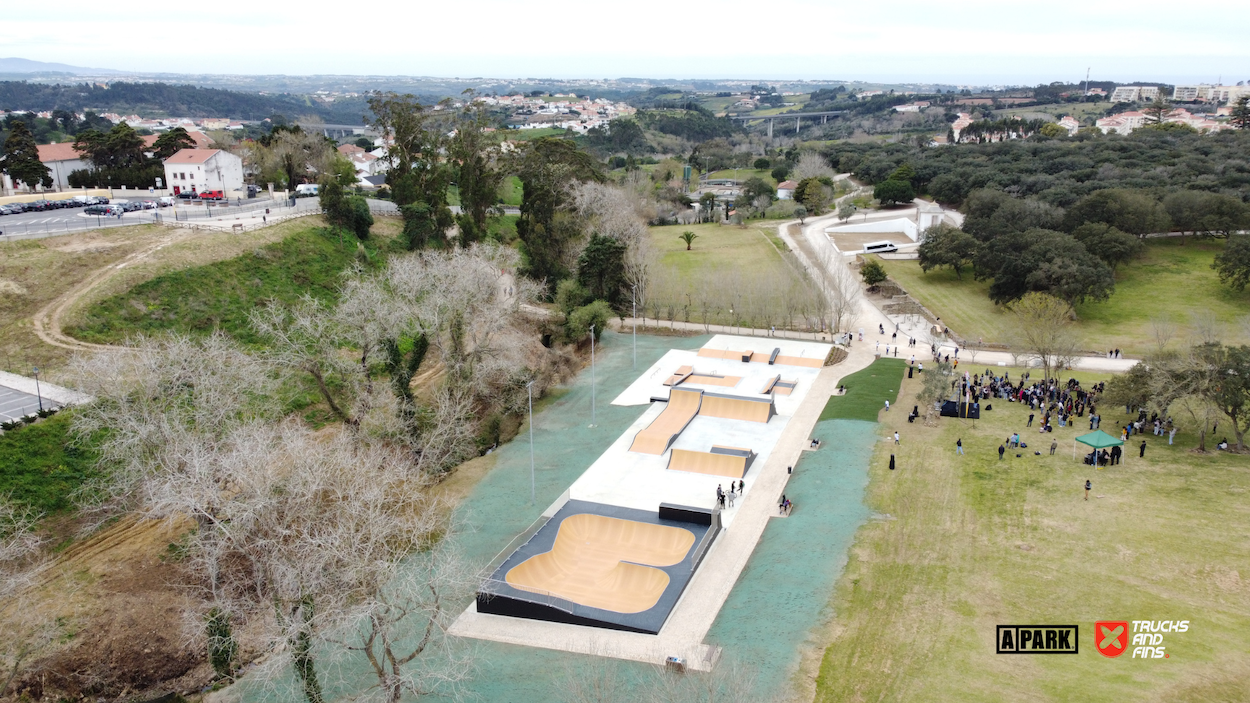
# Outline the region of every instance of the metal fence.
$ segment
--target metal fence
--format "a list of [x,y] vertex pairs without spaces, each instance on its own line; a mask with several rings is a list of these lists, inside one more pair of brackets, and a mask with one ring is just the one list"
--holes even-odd
[[[274,200],[264,199],[243,200],[241,204],[216,204],[201,206],[180,205],[173,208],[127,212],[120,217],[105,215],[87,215],[78,210],[59,215],[53,210],[42,220],[31,222],[11,222],[7,217],[0,220],[0,242],[61,236],[85,231],[155,223],[182,227],[189,223],[202,223],[243,215],[256,215],[268,209],[268,222],[244,225],[243,229],[252,230],[294,217],[320,212],[320,205],[316,198]],[[204,226],[203,229],[226,229],[221,226],[213,227]]]

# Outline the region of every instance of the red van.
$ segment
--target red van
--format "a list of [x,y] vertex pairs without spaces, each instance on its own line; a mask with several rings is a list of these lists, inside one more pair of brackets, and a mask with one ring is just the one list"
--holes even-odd
[[217,190],[215,191],[203,191],[199,193],[199,198],[202,200],[224,200],[224,195],[223,191]]

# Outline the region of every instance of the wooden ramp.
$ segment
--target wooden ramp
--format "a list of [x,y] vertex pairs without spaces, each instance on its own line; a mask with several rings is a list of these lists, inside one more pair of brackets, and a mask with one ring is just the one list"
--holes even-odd
[[663,412],[647,427],[639,431],[630,447],[630,451],[658,455],[663,454],[677,437],[700,411],[703,392],[699,390],[673,388],[670,392],[669,400]]
[[687,380],[692,375],[693,371],[692,366],[680,366],[675,373],[665,380],[663,385],[668,386],[676,386]]
[[554,595],[581,605],[622,613],[638,613],[649,609],[657,603],[670,581],[668,574],[656,567],[681,563],[695,542],[695,534],[685,529],[585,513],[570,516],[562,522],[551,550],[530,558],[508,571],[505,577],[508,584],[518,589]]
[[776,413],[771,399],[759,399],[709,393],[704,393],[699,411],[699,415],[729,419],[763,423],[767,423]]
[[740,479],[744,477],[754,455],[750,450],[737,448],[714,446],[712,452],[705,452],[677,449],[672,450],[669,464],[667,468],[671,470],[721,476],[734,479]]

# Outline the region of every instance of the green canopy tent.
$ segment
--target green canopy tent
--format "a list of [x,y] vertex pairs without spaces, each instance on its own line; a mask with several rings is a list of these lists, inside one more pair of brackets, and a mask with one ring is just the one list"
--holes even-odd
[[1076,454],[1076,446],[1078,442],[1089,446],[1095,450],[1099,450],[1124,445],[1124,441],[1116,437],[1110,435],[1101,430],[1095,431],[1075,438],[1074,443],[1073,457],[1075,460]]

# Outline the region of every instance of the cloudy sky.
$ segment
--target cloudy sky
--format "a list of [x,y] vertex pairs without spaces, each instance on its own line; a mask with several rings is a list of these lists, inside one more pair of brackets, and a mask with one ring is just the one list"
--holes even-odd
[[959,3],[783,0],[776,2],[733,0],[705,3],[652,0],[581,3],[456,0],[449,2],[375,0],[354,5],[340,2],[166,4],[65,0],[52,11],[40,2],[9,3],[0,14],[0,55],[85,66],[149,72],[339,74],[584,78],[600,77],[853,79],[963,83],[1029,83],[1082,79],[1088,66],[1094,80],[1189,82],[1250,80],[1250,1],[1208,0],[1197,7],[1163,0],[1069,3],[1011,3],[965,0]]

